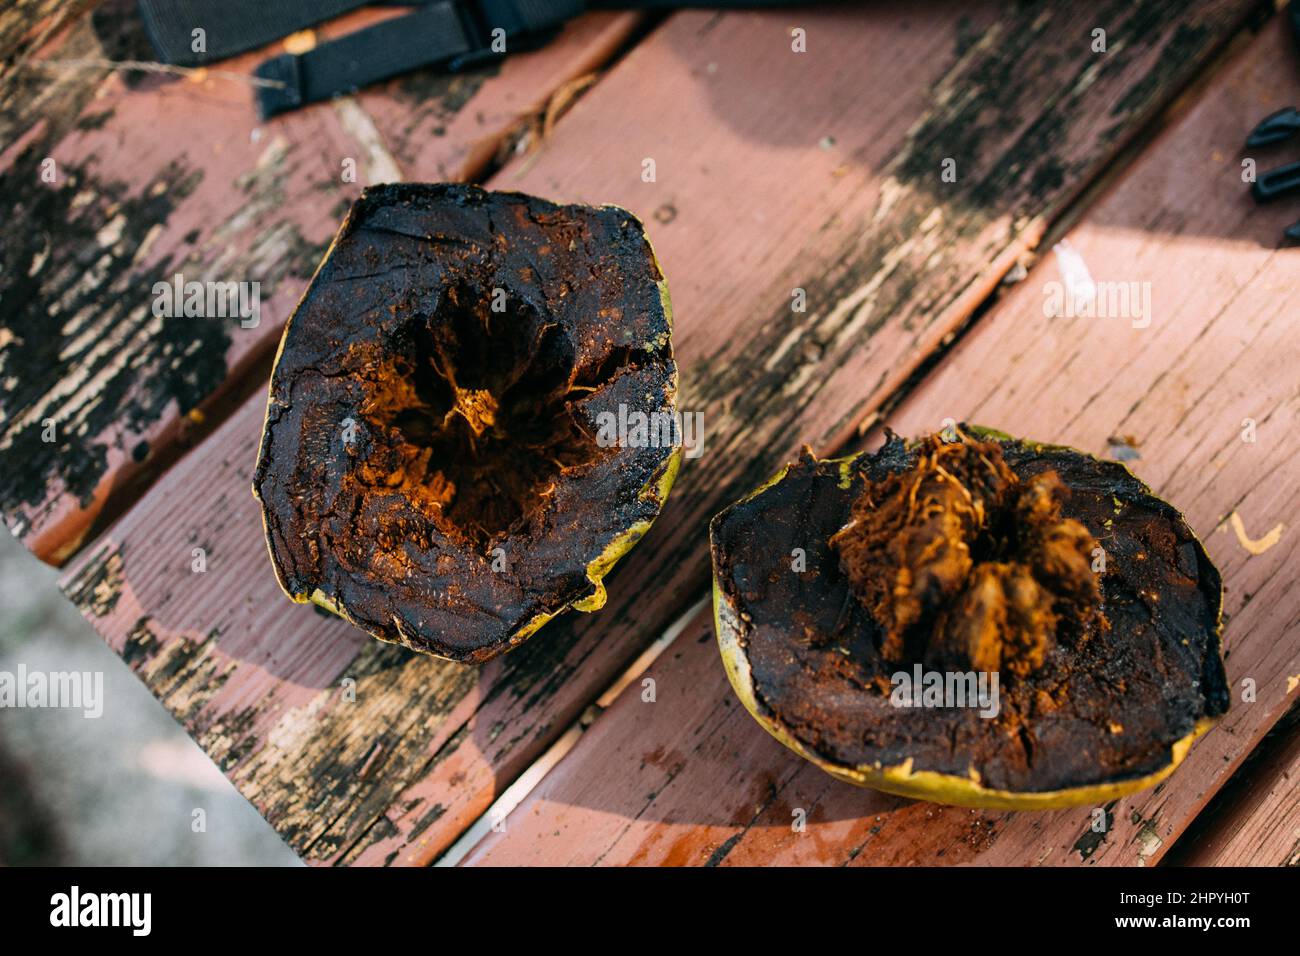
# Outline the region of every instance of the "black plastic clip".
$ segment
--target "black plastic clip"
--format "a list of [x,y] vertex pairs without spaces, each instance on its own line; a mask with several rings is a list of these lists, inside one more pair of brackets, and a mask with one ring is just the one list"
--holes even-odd
[[1300,132],[1300,112],[1294,107],[1287,107],[1270,115],[1260,122],[1248,136],[1246,143],[1247,148],[1257,148],[1283,142]]
[[[1270,146],[1285,142],[1300,133],[1300,111],[1295,107],[1287,107],[1271,114],[1258,123],[1246,139],[1246,149],[1252,149]],[[1267,171],[1259,175],[1251,189],[1254,200],[1261,204],[1300,193],[1300,162],[1294,162]],[[1286,15],[1289,21],[1296,47],[1300,51],[1300,0],[1290,0]],[[1300,240],[1300,221],[1283,230],[1287,239]]]

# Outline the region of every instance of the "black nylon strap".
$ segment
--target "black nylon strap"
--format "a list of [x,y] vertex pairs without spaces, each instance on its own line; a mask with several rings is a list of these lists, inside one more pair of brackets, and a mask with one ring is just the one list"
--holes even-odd
[[[300,54],[281,54],[262,63],[254,72],[274,85],[257,87],[258,107],[265,118],[421,67],[434,66],[452,71],[544,44],[564,22],[589,9],[741,8],[790,5],[800,0],[432,0],[409,0],[415,11],[373,25]],[[199,65],[248,50],[367,4],[369,0],[138,0],[151,40],[163,61],[184,65]],[[204,29],[206,50],[193,51],[193,30]],[[505,40],[505,49],[494,48],[494,40]]]
[[375,24],[301,54],[283,54],[267,60],[256,69],[256,76],[286,84],[283,88],[260,87],[258,91],[259,107],[264,118],[384,79],[418,65],[444,64],[474,49],[475,42],[453,3],[444,0],[421,8],[412,13]]
[[480,0],[480,7],[487,24],[505,29],[507,35],[551,30],[560,24],[581,14],[587,5],[583,0]]
[[[584,11],[584,0],[480,0],[475,4],[457,0],[436,0],[407,15],[386,20],[300,54],[283,54],[263,62],[255,71],[257,76],[284,85],[258,88],[258,106],[264,119],[419,67],[438,66],[454,71],[469,65],[534,47],[546,41],[562,23]],[[499,37],[505,40],[505,50],[493,51],[493,40]],[[505,31],[494,38],[493,30]]]
[[[139,0],[138,6],[151,42],[163,62],[186,66],[199,66],[258,47],[367,4],[370,0]],[[205,50],[195,52],[194,30],[202,30]]]

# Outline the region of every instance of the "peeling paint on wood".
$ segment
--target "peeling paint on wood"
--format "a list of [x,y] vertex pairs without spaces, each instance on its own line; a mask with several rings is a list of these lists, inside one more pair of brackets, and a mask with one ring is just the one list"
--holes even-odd
[[[0,243],[0,321],[8,334],[0,359],[6,385],[0,447],[12,463],[0,485],[0,498],[10,527],[44,559],[60,562],[83,540],[114,487],[144,470],[162,440],[177,440],[185,415],[220,393],[230,376],[284,317],[335,228],[330,193],[344,191],[332,166],[320,155],[352,150],[325,111],[305,112],[259,142],[248,114],[248,88],[225,79],[189,80],[76,71],[66,76],[29,67],[18,79],[29,88],[63,90],[57,113],[43,117],[40,131],[6,153],[0,183],[6,194],[17,197],[14,221]],[[238,319],[155,316],[153,285],[180,272],[198,280],[261,282],[262,331],[242,329]],[[94,34],[86,16],[56,53],[97,52],[101,57],[143,37],[107,40]],[[54,182],[41,177],[53,161]]]
[[77,574],[64,583],[64,590],[69,599],[89,617],[103,617],[114,610],[124,584],[122,554],[118,551],[100,549],[78,568]]

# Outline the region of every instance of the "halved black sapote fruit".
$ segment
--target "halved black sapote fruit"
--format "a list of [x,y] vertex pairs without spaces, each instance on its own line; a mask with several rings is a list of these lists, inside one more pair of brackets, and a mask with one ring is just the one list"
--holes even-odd
[[680,433],[668,427],[614,430],[611,422],[664,422],[675,413],[676,378],[668,290],[640,221],[622,208],[560,205],[519,194],[489,193],[473,186],[404,184],[369,188],[352,207],[286,328],[275,365],[254,482],[277,580],[293,601],[314,601],[385,641],[458,661],[483,661],[519,643],[564,609],[596,610],[606,601],[602,578],[648,529],[668,493],[680,460]]
[[1220,651],[1221,576],[1181,516],[1117,462],[966,426],[910,444],[891,434],[879,452],[821,461],[808,454],[712,520],[715,629],[734,691],[760,724],[784,744],[841,780],[940,803],[1007,809],[1039,809],[1098,803],[1153,785],[1174,770],[1197,737],[1228,709],[1228,692]]

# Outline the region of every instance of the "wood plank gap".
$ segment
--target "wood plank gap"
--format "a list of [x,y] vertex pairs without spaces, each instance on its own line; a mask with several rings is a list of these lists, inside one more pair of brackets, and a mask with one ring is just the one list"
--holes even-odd
[[1234,771],[1231,777],[1196,816],[1181,838],[1161,860],[1160,866],[1281,866],[1300,867],[1300,700],[1298,700]]
[[1046,252],[1050,252],[1123,177],[1129,166],[1165,132],[1187,113],[1232,63],[1249,49],[1252,41],[1276,16],[1286,0],[1262,0],[1256,11],[1248,15],[1240,30],[1225,39],[1218,50],[1211,54],[1203,71],[1191,79],[1187,87],[1165,107],[1136,129],[1128,140],[1119,147],[1114,157],[1049,219],[1041,224],[1041,232],[1012,263],[1003,262],[991,269],[998,281],[987,286],[987,293],[972,309],[967,319],[946,334],[897,387],[882,399],[878,408],[866,415],[842,441],[822,454],[827,458],[865,450],[869,433],[908,398],[979,323],[1016,284],[1024,279]]
[[1044,250],[1050,251],[1086,214],[1091,208],[1122,180],[1125,172],[1140,155],[1190,111],[1237,60],[1246,54],[1255,38],[1271,25],[1286,0],[1260,0],[1259,5],[1246,16],[1239,30],[1224,39],[1219,48],[1208,57],[1204,68],[1190,79],[1185,88],[1174,97],[1170,103],[1134,132],[1130,140],[1122,145],[1113,160],[1064,207],[1048,226],[1034,256],[1024,263],[1030,269]]
[[711,601],[711,591],[694,602],[654,641],[641,654],[540,756],[521,773],[477,820],[434,862],[435,867],[458,866],[483,837],[492,832],[501,832],[510,814],[543,780],[553,767],[557,765],[601,714],[631,683],[644,674],[659,656],[673,644],[695,618]]

